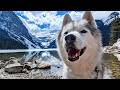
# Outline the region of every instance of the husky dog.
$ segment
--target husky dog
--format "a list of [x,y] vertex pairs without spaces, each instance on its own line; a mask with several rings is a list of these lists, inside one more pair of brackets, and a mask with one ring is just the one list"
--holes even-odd
[[64,17],[63,23],[62,25],[62,29],[58,35],[57,40],[57,42],[58,52],[61,58],[64,62],[63,77],[65,79],[101,79],[103,78],[103,74],[102,59],[102,48],[101,35],[100,30],[98,30],[94,19],[91,12],[90,11],[86,11],[83,16],[83,18],[79,21],[72,21],[72,20],[69,14],[66,14]]

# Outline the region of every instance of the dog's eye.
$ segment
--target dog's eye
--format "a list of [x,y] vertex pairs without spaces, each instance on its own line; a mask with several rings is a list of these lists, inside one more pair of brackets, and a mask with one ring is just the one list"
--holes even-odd
[[87,33],[87,31],[86,30],[82,30],[82,31],[79,32],[81,33]]
[[64,35],[68,34],[68,32],[65,32]]

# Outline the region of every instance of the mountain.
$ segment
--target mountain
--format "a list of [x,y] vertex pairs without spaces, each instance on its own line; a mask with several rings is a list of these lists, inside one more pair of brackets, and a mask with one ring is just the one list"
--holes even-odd
[[[36,21],[35,23],[36,19],[34,15],[32,16],[33,15],[29,13],[28,16],[26,13],[22,12],[16,12],[16,13],[24,23],[26,27],[30,28],[29,30],[30,32],[38,37],[38,39],[36,40],[38,44],[41,48],[56,48],[56,44],[55,40],[57,36],[57,35],[60,30],[59,26],[57,26],[56,22],[52,23],[48,22],[50,23],[45,23],[44,25],[43,21],[40,21],[36,23]],[[103,46],[105,46],[109,45],[109,43],[111,32],[111,28],[110,30],[111,26],[110,24],[112,21],[114,16],[115,18],[115,15],[119,15],[117,14],[113,12],[114,13],[112,13],[107,17],[104,18],[104,16],[101,20],[101,18],[96,19],[96,23],[97,23],[99,29],[100,29],[102,36],[102,40]],[[54,30],[49,29],[52,24],[55,24],[53,28],[56,27],[58,27],[58,29],[52,29]],[[45,21],[46,21],[45,17],[40,16],[42,19],[40,20],[43,20],[43,17]],[[42,25],[40,24],[43,23]],[[44,28],[46,29],[43,29]]]
[[[33,18],[33,22],[31,17],[31,19],[29,18],[24,14],[23,15],[23,11],[15,13],[17,12],[13,11],[15,12],[9,11],[0,11],[0,49],[23,49],[40,48],[56,48],[56,38],[60,30],[58,29],[50,30],[52,29],[47,28],[42,30],[40,25],[35,23]],[[98,28],[99,28],[102,35],[102,40],[103,46],[108,46],[109,44],[110,39],[111,35],[111,22],[115,19],[113,18],[118,17],[119,14],[115,12],[114,12],[109,15],[109,16],[102,19],[96,19],[96,21]],[[27,26],[29,24],[34,29],[32,29]],[[50,24],[47,26],[50,27]],[[27,24],[25,22],[29,23]],[[37,35],[34,34],[36,33]],[[31,23],[32,21],[32,25]],[[36,25],[38,26],[35,26]]]
[[96,20],[96,23],[98,27],[101,32],[102,36],[102,42],[103,46],[108,46],[109,44],[110,37],[111,33],[111,31],[110,26],[111,28],[110,24],[107,25],[106,26],[102,20]]
[[59,30],[47,30],[45,31],[41,31],[41,33],[40,37],[37,38],[40,40],[37,40],[38,45],[42,48],[47,48],[45,49],[50,48],[57,48],[56,43],[56,38],[58,34]]
[[19,18],[14,12],[10,11],[1,11],[0,14],[0,49],[25,49],[36,48],[40,48],[37,44],[35,40],[33,40],[33,36],[29,33],[27,29]]

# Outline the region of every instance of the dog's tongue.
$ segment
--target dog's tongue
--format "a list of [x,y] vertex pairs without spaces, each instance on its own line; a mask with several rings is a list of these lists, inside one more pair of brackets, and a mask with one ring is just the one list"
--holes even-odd
[[76,53],[80,52],[78,51],[80,50],[73,49],[69,49],[68,51],[68,55],[72,57],[76,55]]

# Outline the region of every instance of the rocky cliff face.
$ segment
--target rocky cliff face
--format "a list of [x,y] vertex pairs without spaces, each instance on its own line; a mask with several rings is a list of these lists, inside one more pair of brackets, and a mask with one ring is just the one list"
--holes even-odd
[[37,42],[33,41],[32,35],[28,32],[27,28],[24,26],[22,22],[14,12],[10,11],[0,11],[0,49],[22,49],[37,48],[41,48],[35,43]]

